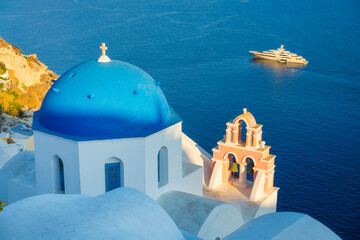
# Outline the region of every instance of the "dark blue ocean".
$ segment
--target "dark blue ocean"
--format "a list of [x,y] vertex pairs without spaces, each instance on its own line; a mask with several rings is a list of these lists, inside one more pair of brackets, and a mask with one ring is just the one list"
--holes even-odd
[[[226,122],[242,113],[245,106],[263,126],[263,138],[271,147],[271,153],[276,155],[275,185],[279,187],[278,211],[295,211],[305,213],[321,221],[344,239],[360,239],[360,7],[360,2],[356,0],[276,0],[222,0],[207,1],[201,0],[158,0],[154,1],[138,0],[125,1],[121,0],[58,1],[54,0],[0,0],[0,37],[19,47],[27,54],[33,53],[52,70],[59,74],[84,61],[97,59],[100,54],[99,44],[106,41],[110,58],[125,61],[140,67],[161,83],[161,87],[169,103],[183,119],[184,132],[211,153],[211,149],[225,133]],[[252,60],[249,50],[266,50],[278,48],[282,42],[288,50],[304,57],[310,62],[307,66],[296,68],[286,68],[280,64],[271,64]]]

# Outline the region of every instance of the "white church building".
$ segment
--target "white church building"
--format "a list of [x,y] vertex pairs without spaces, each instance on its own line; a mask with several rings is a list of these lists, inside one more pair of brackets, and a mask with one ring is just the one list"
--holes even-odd
[[38,194],[47,193],[83,194],[90,196],[95,196],[119,187],[130,187],[141,191],[155,199],[163,193],[174,190],[186,192],[202,196],[202,167],[187,163],[183,164],[182,155],[182,121],[167,102],[158,84],[146,73],[140,69],[130,64],[101,57],[98,61],[91,61],[83,63],[71,69],[62,75],[53,85],[46,96],[39,111],[34,113],[33,125],[35,148],[36,182]]

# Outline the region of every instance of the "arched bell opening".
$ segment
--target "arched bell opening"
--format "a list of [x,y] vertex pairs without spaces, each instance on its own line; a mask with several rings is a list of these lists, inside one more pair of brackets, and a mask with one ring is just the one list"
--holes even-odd
[[230,172],[230,178],[235,178],[233,179],[239,178],[239,164],[237,162],[236,156],[232,153],[227,153],[225,157],[225,159],[227,159],[229,160],[229,164],[228,169]]
[[253,146],[253,136],[252,131],[248,130],[248,125],[245,119],[240,118],[238,119],[237,119],[233,126],[233,132],[232,130],[233,136],[232,135],[233,141],[233,143],[239,143],[244,146],[249,147]]
[[255,172],[253,168],[254,168],[255,164],[254,165],[254,160],[252,158],[248,157],[246,160],[246,175],[247,181],[249,181],[254,182],[255,178]]
[[246,185],[249,183],[253,183],[256,175],[256,171],[254,170],[255,164],[255,162],[251,157],[247,156],[242,159],[240,167],[240,175],[239,179],[241,184]]
[[240,122],[239,120],[239,135],[240,133],[239,139],[242,141],[240,142],[246,143],[247,133],[247,126],[245,122],[246,121],[241,120]]

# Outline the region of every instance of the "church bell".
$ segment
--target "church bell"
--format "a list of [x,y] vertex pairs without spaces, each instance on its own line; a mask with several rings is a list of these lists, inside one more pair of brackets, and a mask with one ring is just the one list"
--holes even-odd
[[253,166],[254,168],[254,164],[255,163],[251,162],[247,173],[253,175],[254,173]]

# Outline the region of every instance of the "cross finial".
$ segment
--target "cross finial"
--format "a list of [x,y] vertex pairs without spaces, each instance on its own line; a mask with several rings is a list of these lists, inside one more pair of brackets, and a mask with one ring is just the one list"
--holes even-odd
[[105,43],[101,43],[103,44],[100,46],[101,51],[102,49],[102,54],[98,60],[98,62],[109,62],[111,61],[109,57],[107,56],[106,55],[106,50],[108,49],[105,45]]
[[100,45],[100,49],[102,49],[102,56],[106,56],[106,50],[108,49],[105,45],[105,43],[102,43],[101,47]]

